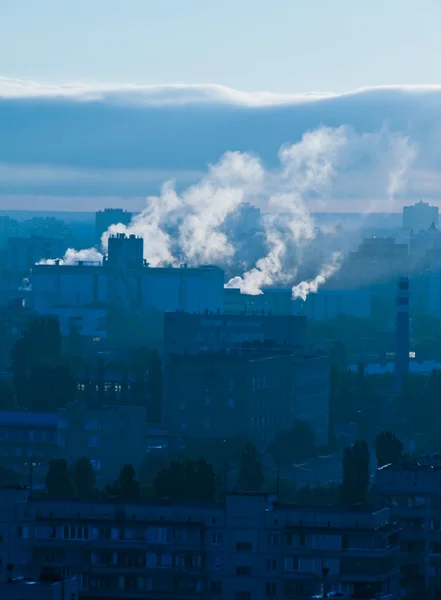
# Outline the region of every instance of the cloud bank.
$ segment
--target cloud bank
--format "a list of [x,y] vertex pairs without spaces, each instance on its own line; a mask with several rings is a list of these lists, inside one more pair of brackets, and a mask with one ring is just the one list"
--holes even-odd
[[328,207],[344,211],[359,210],[360,205],[372,203],[372,210],[398,210],[405,199],[438,199],[441,182],[441,86],[398,86],[362,89],[344,94],[317,94],[281,95],[264,92],[248,93],[216,85],[112,86],[75,84],[59,86],[0,78],[0,198],[16,196],[18,205],[21,197],[64,196],[60,209],[87,209],[87,202],[82,203],[81,196],[102,197],[104,206],[108,197],[124,199],[158,194],[164,179],[173,179],[178,193],[199,180],[209,164],[216,164],[227,151],[259,157],[265,169],[277,169],[279,165],[278,153],[281,146],[299,143],[305,133],[322,127],[337,128],[345,124],[359,134],[374,134],[386,128],[390,134],[412,139],[419,148],[419,153],[407,174],[406,192],[391,206],[388,199],[392,194],[373,179],[358,179],[370,158],[358,156],[360,169],[351,169],[352,176],[335,182]]

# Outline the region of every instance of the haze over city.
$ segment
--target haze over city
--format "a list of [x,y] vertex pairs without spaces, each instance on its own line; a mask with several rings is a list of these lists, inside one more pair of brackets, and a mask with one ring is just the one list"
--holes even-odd
[[308,0],[223,0],[79,0],[67,4],[54,0],[0,1],[0,600],[436,600],[441,597],[441,437],[441,229],[441,83],[435,60],[441,53],[439,0]]

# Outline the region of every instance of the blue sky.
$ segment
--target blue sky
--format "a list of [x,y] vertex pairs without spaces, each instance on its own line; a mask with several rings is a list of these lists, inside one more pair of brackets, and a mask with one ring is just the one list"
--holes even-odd
[[1,0],[0,5],[0,75],[56,83],[73,81],[151,84],[178,83],[216,83],[248,91],[263,90],[286,93],[317,91],[347,91],[358,87],[397,84],[437,83],[439,72],[437,65],[441,50],[439,27],[441,20],[441,2],[437,0],[132,0],[78,0],[67,2],[56,0]]

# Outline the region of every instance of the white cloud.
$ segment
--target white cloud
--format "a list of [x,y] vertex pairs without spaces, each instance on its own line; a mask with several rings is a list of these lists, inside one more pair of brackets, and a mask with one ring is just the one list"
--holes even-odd
[[408,94],[428,93],[432,92],[437,93],[441,92],[441,85],[404,85],[382,86],[362,88],[338,94],[313,92],[292,94],[279,94],[266,91],[247,92],[216,84],[180,84],[148,85],[116,84],[88,84],[82,83],[54,84],[2,77],[0,81],[0,98],[62,98],[80,101],[103,101],[127,105],[161,106],[211,103],[230,104],[257,107],[298,104],[349,96],[387,92],[402,92]]

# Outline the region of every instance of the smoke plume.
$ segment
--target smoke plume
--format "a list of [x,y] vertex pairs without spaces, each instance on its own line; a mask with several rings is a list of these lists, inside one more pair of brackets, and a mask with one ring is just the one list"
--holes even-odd
[[44,259],[40,260],[38,264],[49,265],[53,265],[58,264],[67,266],[76,264],[80,262],[96,262],[102,263],[103,259],[103,255],[99,251],[94,248],[84,249],[78,251],[70,247],[66,252],[63,258],[57,259]]
[[305,301],[309,293],[316,293],[320,285],[324,284],[338,269],[340,265],[340,255],[336,252],[332,257],[330,263],[323,266],[319,274],[313,279],[309,281],[304,281],[292,287],[292,298],[295,299],[300,298]]

